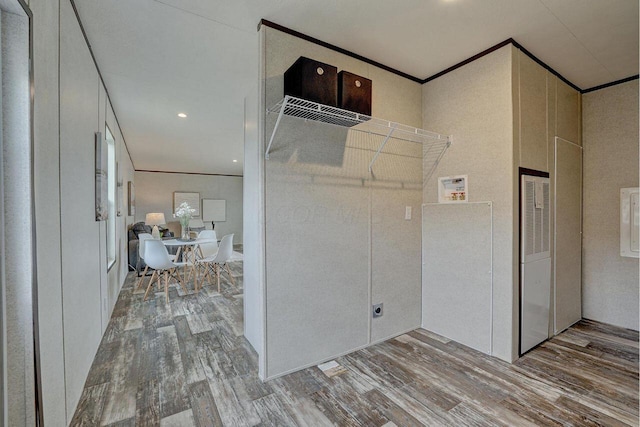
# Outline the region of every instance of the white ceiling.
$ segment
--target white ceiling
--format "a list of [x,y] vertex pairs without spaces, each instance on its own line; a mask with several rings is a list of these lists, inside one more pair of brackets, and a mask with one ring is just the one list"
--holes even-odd
[[[256,87],[258,79],[258,55],[257,24],[263,18],[369,58],[419,78],[429,77],[502,41],[512,38],[577,86],[585,89],[638,74],[639,50],[638,18],[639,12],[638,0],[322,0],[74,0],[109,92],[136,169],[242,175],[244,96]],[[179,111],[189,115],[186,119],[177,118]]]

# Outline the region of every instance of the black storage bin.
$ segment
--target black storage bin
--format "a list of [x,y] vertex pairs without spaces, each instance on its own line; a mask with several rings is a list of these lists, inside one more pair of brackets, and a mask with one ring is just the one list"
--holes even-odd
[[284,94],[300,98],[335,107],[337,107],[337,68],[327,64],[304,57],[300,57],[284,74]]
[[371,106],[372,82],[371,80],[343,70],[338,73],[338,107],[350,111],[371,116]]

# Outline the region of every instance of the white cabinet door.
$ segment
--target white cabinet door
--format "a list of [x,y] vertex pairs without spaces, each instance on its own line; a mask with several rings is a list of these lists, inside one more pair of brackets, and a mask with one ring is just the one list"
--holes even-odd
[[582,218],[581,214],[582,198],[582,148],[576,144],[556,137],[555,146],[555,273],[554,281],[555,285],[555,334],[560,332],[581,319],[581,272]]
[[490,202],[447,204],[426,204],[423,208],[423,262],[422,327],[487,354],[492,352],[492,302],[493,282],[492,257],[493,249],[492,222],[492,206]]

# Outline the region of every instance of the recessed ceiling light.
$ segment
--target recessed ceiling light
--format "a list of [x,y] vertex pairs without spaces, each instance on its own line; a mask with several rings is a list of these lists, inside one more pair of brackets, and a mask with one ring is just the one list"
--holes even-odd
[[236,163],[239,161],[237,159],[233,159],[233,162]]
[[184,113],[178,113],[178,117],[182,118],[186,118],[188,116]]

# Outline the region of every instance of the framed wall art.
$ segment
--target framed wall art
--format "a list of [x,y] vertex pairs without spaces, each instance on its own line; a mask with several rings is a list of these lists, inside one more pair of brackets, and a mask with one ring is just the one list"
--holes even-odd
[[132,181],[128,181],[128,216],[134,216],[135,214],[135,189],[134,184]]
[[222,222],[226,221],[226,200],[202,199],[202,217],[203,221],[212,222]]
[[193,217],[200,218],[200,193],[196,192],[174,192],[174,202],[173,209],[174,213],[181,203],[186,202],[191,208],[195,210]]
[[95,135],[95,221],[106,221],[108,217],[108,166],[107,144],[103,139],[101,132],[96,132]]
[[117,180],[116,185],[117,189],[116,200],[116,212],[118,217],[121,217],[123,214],[122,210],[125,203],[124,201],[123,180],[121,175],[120,164],[116,162],[116,174]]

